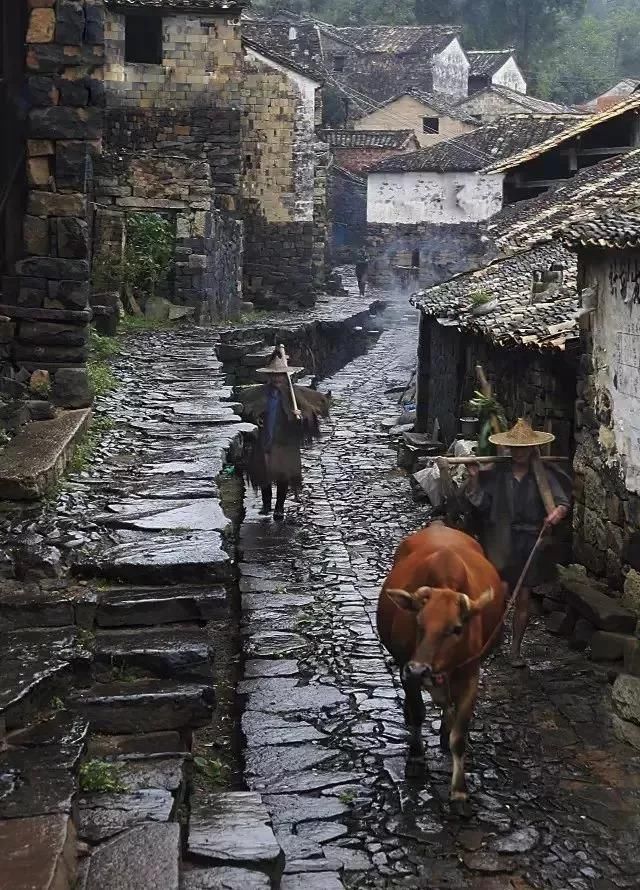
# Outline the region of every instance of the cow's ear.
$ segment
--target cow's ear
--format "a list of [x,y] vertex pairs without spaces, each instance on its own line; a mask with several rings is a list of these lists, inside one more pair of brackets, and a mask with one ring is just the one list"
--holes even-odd
[[460,607],[461,617],[463,621],[467,621],[473,616],[478,614],[493,601],[494,595],[493,588],[489,588],[473,601],[465,594],[460,594]]
[[421,610],[427,598],[424,594],[429,588],[422,588],[413,593],[402,590],[386,590],[387,596],[398,606],[403,609],[417,612]]

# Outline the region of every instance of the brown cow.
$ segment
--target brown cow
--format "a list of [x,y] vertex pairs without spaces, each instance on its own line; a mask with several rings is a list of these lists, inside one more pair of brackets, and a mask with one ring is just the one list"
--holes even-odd
[[381,640],[399,666],[405,695],[404,713],[407,726],[411,734],[410,749],[413,754],[422,754],[424,750],[420,732],[426,713],[421,691],[428,690],[434,702],[442,708],[441,745],[450,748],[453,758],[451,800],[466,800],[467,795],[464,768],[466,738],[477,695],[480,655],[486,645],[499,637],[499,628],[505,607],[505,589],[495,569],[485,557],[480,545],[466,534],[442,525],[433,525],[404,540],[396,552],[394,565],[385,582],[378,602],[377,625]]

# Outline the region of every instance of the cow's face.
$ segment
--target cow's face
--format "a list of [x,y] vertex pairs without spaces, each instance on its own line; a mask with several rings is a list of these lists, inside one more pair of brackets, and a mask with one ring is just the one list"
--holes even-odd
[[416,618],[416,645],[411,660],[403,667],[403,679],[421,683],[424,688],[431,688],[438,683],[439,677],[450,669],[455,651],[464,636],[470,620],[481,612],[493,599],[494,591],[490,588],[472,602],[466,594],[449,589],[422,587],[414,593],[398,590],[387,591],[387,595],[399,606],[414,613]]

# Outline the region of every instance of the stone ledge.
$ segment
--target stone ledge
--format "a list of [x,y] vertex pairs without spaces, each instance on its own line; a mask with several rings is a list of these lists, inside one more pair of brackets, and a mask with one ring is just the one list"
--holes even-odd
[[61,478],[71,459],[77,439],[86,430],[92,413],[90,408],[61,412],[54,420],[32,422],[14,438],[0,455],[0,498],[11,500],[36,500]]
[[567,604],[583,617],[593,624],[599,630],[625,634],[634,634],[637,618],[630,612],[621,606],[613,599],[607,595],[605,585],[595,581],[587,576],[577,576],[566,571],[561,573],[561,585],[565,593]]
[[75,885],[76,833],[70,817],[66,813],[32,818],[10,820],[0,823],[0,860],[3,864],[3,885],[12,890],[31,890],[36,887],[42,890],[71,890]]

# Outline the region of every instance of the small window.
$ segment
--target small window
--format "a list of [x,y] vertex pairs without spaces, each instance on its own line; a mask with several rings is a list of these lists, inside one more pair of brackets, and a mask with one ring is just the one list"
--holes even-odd
[[162,64],[162,27],[163,21],[161,16],[126,15],[125,20],[125,63],[154,64],[158,65]]
[[423,117],[423,132],[426,134],[439,134],[439,118],[435,117]]
[[341,55],[333,55],[333,68],[334,72],[343,72],[345,64],[345,56]]

